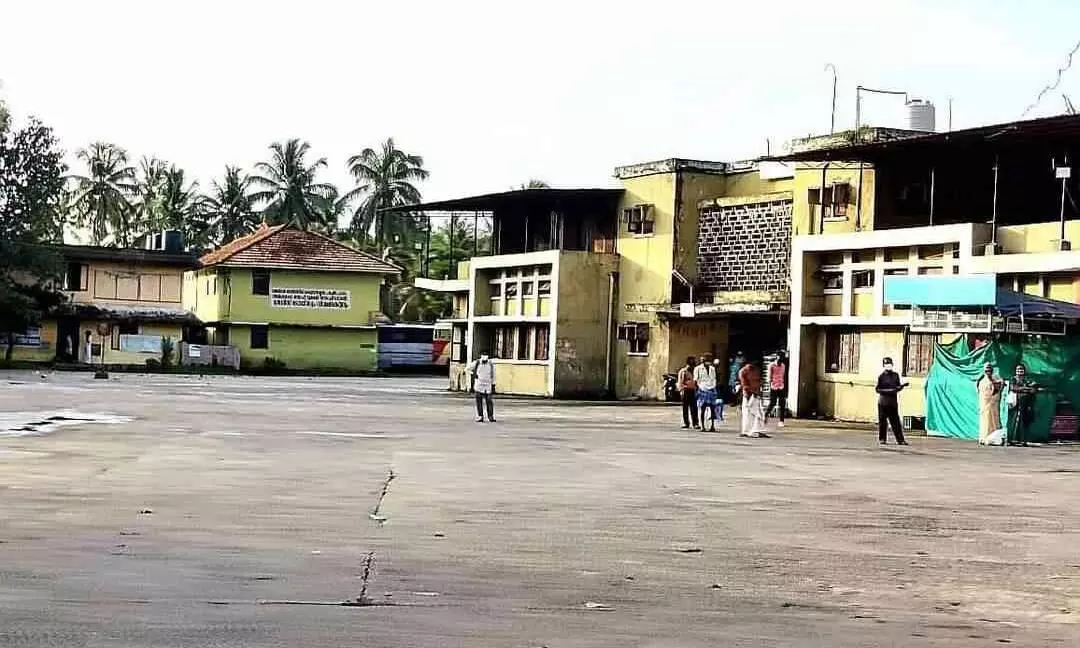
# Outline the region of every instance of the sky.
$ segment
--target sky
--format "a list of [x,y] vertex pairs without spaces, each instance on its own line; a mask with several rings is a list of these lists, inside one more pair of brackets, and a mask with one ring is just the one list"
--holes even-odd
[[[207,186],[228,164],[248,167],[267,156],[269,143],[298,136],[330,163],[324,179],[348,187],[345,159],[392,136],[401,149],[423,156],[431,177],[421,188],[428,201],[505,190],[535,177],[558,187],[613,186],[612,171],[618,165],[670,157],[736,161],[776,151],[792,138],[829,130],[832,81],[827,62],[838,70],[837,126],[850,129],[854,122],[855,85],[894,89],[936,102],[939,129],[946,129],[951,96],[954,129],[1019,119],[1080,39],[1080,3],[1048,0],[771,1],[591,0],[529,2],[464,0],[246,1],[0,0],[0,93],[18,120],[32,114],[52,126],[69,152],[100,139],[122,145],[135,158],[151,154],[179,165]],[[1075,66],[1027,117],[1062,113],[1064,91],[1080,106],[1080,53]],[[903,127],[903,100],[872,96],[864,100],[863,123]]]

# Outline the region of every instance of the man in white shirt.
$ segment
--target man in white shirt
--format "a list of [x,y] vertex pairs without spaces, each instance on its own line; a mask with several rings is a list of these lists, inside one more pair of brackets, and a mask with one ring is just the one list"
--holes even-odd
[[706,409],[710,412],[710,431],[715,431],[717,388],[717,377],[716,368],[711,354],[707,353],[703,357],[701,363],[694,368],[694,379],[697,385],[697,397],[701,423],[704,428],[705,414]]
[[487,420],[492,423],[496,422],[493,413],[493,401],[492,397],[494,392],[496,377],[494,364],[487,353],[483,353],[473,364],[470,370],[474,381],[474,390],[477,416],[476,421],[480,423],[484,422],[485,406],[486,405]]

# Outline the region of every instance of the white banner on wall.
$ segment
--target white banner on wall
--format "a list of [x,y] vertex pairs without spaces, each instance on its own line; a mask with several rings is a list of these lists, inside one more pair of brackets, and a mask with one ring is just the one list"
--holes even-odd
[[160,354],[161,350],[161,345],[162,337],[157,335],[143,335],[125,334],[119,336],[119,341],[120,351],[126,352]]
[[270,292],[270,303],[272,307],[281,308],[324,309],[337,310],[348,310],[351,305],[351,292],[347,290],[303,288],[271,287]]

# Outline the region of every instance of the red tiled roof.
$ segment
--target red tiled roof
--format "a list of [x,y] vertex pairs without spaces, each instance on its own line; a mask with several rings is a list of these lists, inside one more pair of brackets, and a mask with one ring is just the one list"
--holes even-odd
[[253,233],[235,240],[203,256],[199,261],[201,266],[224,265],[234,267],[255,267],[337,272],[359,272],[381,274],[400,274],[400,268],[373,255],[353,248],[328,237],[284,225],[270,226],[263,225]]

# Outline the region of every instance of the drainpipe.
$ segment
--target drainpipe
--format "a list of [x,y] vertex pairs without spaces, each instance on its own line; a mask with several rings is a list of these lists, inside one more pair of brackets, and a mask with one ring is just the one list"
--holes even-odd
[[993,192],[992,215],[991,226],[992,224],[992,238],[991,242],[996,254],[997,238],[997,209],[998,191],[999,169],[999,155],[995,154],[993,173]]
[[855,226],[856,232],[861,231],[861,213],[862,201],[864,170],[864,163],[860,160],[859,167],[859,178],[857,190],[856,221]]
[[832,162],[826,162],[822,168],[822,173],[821,186],[819,194],[819,205],[820,215],[819,234],[824,234],[825,210],[825,196],[824,191],[826,186],[827,176],[827,171],[831,163]]
[[932,166],[930,170],[930,185],[929,208],[929,225],[934,226],[935,191],[936,187],[936,169]]
[[606,339],[605,368],[605,386],[609,396],[614,399],[615,393],[613,362],[613,340],[615,325],[616,297],[617,290],[618,272],[609,272],[609,294],[608,292],[609,303],[607,316]]

